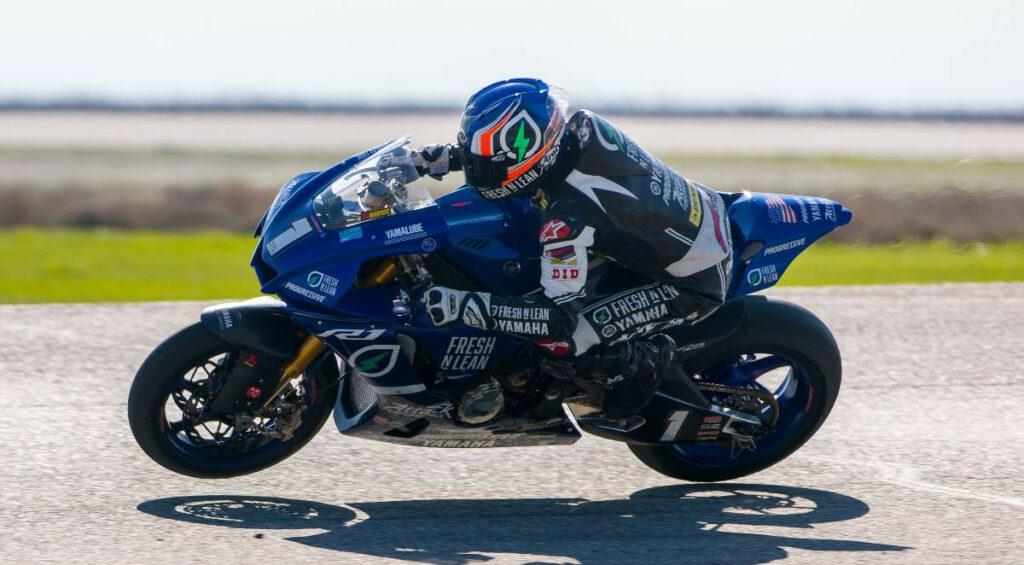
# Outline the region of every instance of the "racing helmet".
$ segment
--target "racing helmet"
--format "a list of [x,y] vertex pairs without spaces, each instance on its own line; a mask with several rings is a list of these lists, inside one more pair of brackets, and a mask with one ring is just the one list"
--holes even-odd
[[563,144],[568,103],[563,91],[538,79],[520,78],[499,81],[485,87],[470,97],[461,117],[458,142],[467,183],[486,199],[495,200],[531,193],[538,188],[543,176],[552,166]]

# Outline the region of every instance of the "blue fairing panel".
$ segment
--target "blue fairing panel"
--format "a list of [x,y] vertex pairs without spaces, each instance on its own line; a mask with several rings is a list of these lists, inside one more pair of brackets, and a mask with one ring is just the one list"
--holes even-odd
[[448,230],[447,243],[443,252],[447,258],[464,269],[490,291],[502,296],[519,296],[535,290],[540,282],[538,231],[539,227],[539,215],[532,211],[527,199],[510,199],[498,202],[484,200],[468,187],[464,187],[438,199],[437,204],[446,221]]
[[792,195],[743,192],[739,194],[725,194],[734,237],[734,257],[733,276],[728,297],[751,293],[773,286],[796,257],[814,242],[831,231],[850,222],[853,214],[838,203],[824,198]]

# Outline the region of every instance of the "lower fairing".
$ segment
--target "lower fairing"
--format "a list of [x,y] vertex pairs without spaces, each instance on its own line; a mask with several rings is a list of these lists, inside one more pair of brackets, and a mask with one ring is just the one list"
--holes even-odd
[[334,410],[335,423],[341,433],[348,436],[390,443],[420,447],[459,448],[520,447],[562,445],[572,445],[582,436],[567,416],[541,423],[509,416],[502,416],[484,425],[472,426],[456,423],[452,418],[455,408],[447,401],[427,406],[410,403],[399,396],[377,396],[357,374],[350,373],[342,379],[338,398]]

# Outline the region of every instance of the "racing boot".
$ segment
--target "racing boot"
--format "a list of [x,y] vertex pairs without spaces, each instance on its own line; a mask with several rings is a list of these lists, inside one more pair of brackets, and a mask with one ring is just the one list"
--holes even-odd
[[[625,342],[607,348],[591,359],[584,359],[580,370],[591,369],[591,379],[605,391],[602,409],[596,416],[585,416],[580,420],[627,432],[634,430],[645,423],[645,419],[637,414],[652,400],[662,376],[674,360],[676,345],[673,339],[664,334],[656,334],[640,340]],[[596,363],[606,363],[603,368],[594,367]]]

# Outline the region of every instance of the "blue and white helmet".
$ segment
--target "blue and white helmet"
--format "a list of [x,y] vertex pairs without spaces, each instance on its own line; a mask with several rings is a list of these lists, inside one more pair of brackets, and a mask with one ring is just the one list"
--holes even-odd
[[484,198],[495,200],[533,192],[538,187],[545,173],[550,169],[562,147],[565,130],[568,101],[562,90],[538,79],[520,78],[500,81],[484,87],[470,98],[461,117],[458,141],[467,182]]

